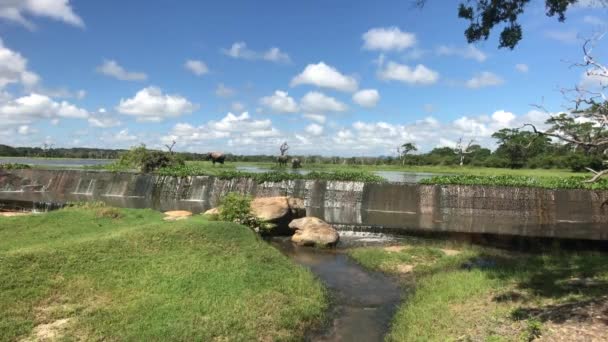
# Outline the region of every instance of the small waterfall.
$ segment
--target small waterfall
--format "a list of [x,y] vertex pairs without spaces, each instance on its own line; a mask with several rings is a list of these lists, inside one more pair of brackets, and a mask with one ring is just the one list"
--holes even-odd
[[[95,179],[91,179],[87,181],[82,182],[84,181],[81,179],[79,179],[74,192],[71,194],[79,195],[83,195],[92,196],[95,188],[96,181]],[[83,186],[83,184],[86,184],[86,187]]]
[[125,181],[111,181],[108,188],[107,192],[101,196],[108,197],[125,197],[125,194],[127,189],[128,183]]

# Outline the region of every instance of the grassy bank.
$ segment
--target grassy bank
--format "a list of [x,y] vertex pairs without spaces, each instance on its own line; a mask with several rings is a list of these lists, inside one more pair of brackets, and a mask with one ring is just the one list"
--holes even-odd
[[604,321],[608,304],[608,254],[590,253],[571,253],[532,255],[514,254],[494,250],[470,247],[448,247],[420,242],[387,248],[359,248],[350,252],[351,256],[367,267],[396,275],[413,290],[406,297],[394,319],[391,331],[387,339],[393,341],[530,341],[540,336],[547,340],[607,340],[608,336]]
[[327,304],[324,290],[310,272],[296,265],[274,249],[258,239],[249,229],[235,224],[205,221],[202,217],[173,222],[163,222],[160,213],[147,210],[101,208],[71,208],[45,214],[24,217],[0,218],[0,334],[0,340],[37,339],[54,334],[66,340],[296,340],[301,338],[305,329],[321,320]]

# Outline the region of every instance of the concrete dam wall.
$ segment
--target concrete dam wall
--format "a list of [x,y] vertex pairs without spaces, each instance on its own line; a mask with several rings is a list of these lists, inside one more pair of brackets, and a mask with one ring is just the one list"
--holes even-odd
[[0,208],[24,208],[52,206],[68,202],[99,200],[118,207],[151,208],[159,210],[184,209],[197,213],[216,206],[223,195],[229,192],[240,192],[259,197],[287,195],[304,199],[308,214],[319,217],[335,225],[364,230],[385,230],[394,233],[414,231],[472,233],[596,240],[608,240],[608,205],[601,205],[608,200],[608,191],[568,190],[475,186],[449,186],[396,183],[376,184],[353,182],[303,180],[257,183],[250,179],[224,180],[208,176],[176,177],[145,174],[86,171],[29,170],[0,171]]

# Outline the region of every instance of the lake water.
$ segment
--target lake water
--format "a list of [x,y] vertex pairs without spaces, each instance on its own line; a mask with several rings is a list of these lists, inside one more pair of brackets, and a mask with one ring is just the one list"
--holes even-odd
[[[66,168],[81,168],[87,166],[98,166],[110,164],[115,161],[108,159],[79,159],[75,158],[55,159],[16,157],[0,157],[0,163],[15,163],[26,164],[34,166],[42,166]],[[434,176],[436,174],[428,173],[411,172],[403,171],[373,171],[372,173],[384,178],[389,182],[416,183]],[[255,166],[236,166],[236,169],[244,172],[259,173],[272,172],[272,169]],[[287,169],[288,172],[303,174],[307,174],[311,170],[301,169],[294,170],[292,169]]]
[[111,163],[115,160],[105,159],[80,159],[76,158],[54,159],[38,158],[16,157],[0,157],[0,164],[5,163],[14,163],[25,164],[33,166],[45,166],[54,167],[71,168],[69,167],[80,168],[86,166],[95,166],[106,165]]

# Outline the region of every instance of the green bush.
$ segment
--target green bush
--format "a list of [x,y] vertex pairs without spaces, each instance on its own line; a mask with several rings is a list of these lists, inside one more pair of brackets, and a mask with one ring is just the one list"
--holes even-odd
[[31,166],[26,164],[14,163],[0,163],[0,170],[8,170],[27,169],[31,169]]
[[132,168],[144,173],[149,173],[163,168],[184,166],[185,164],[183,157],[171,153],[160,151],[150,150],[143,144],[139,146],[134,147],[121,155],[117,163],[109,167],[111,169],[122,170]]
[[221,199],[218,218],[221,221],[233,222],[247,226],[256,232],[266,231],[272,229],[273,225],[266,223],[255,216],[251,211],[251,203],[252,199],[250,196],[232,192],[227,194]]

